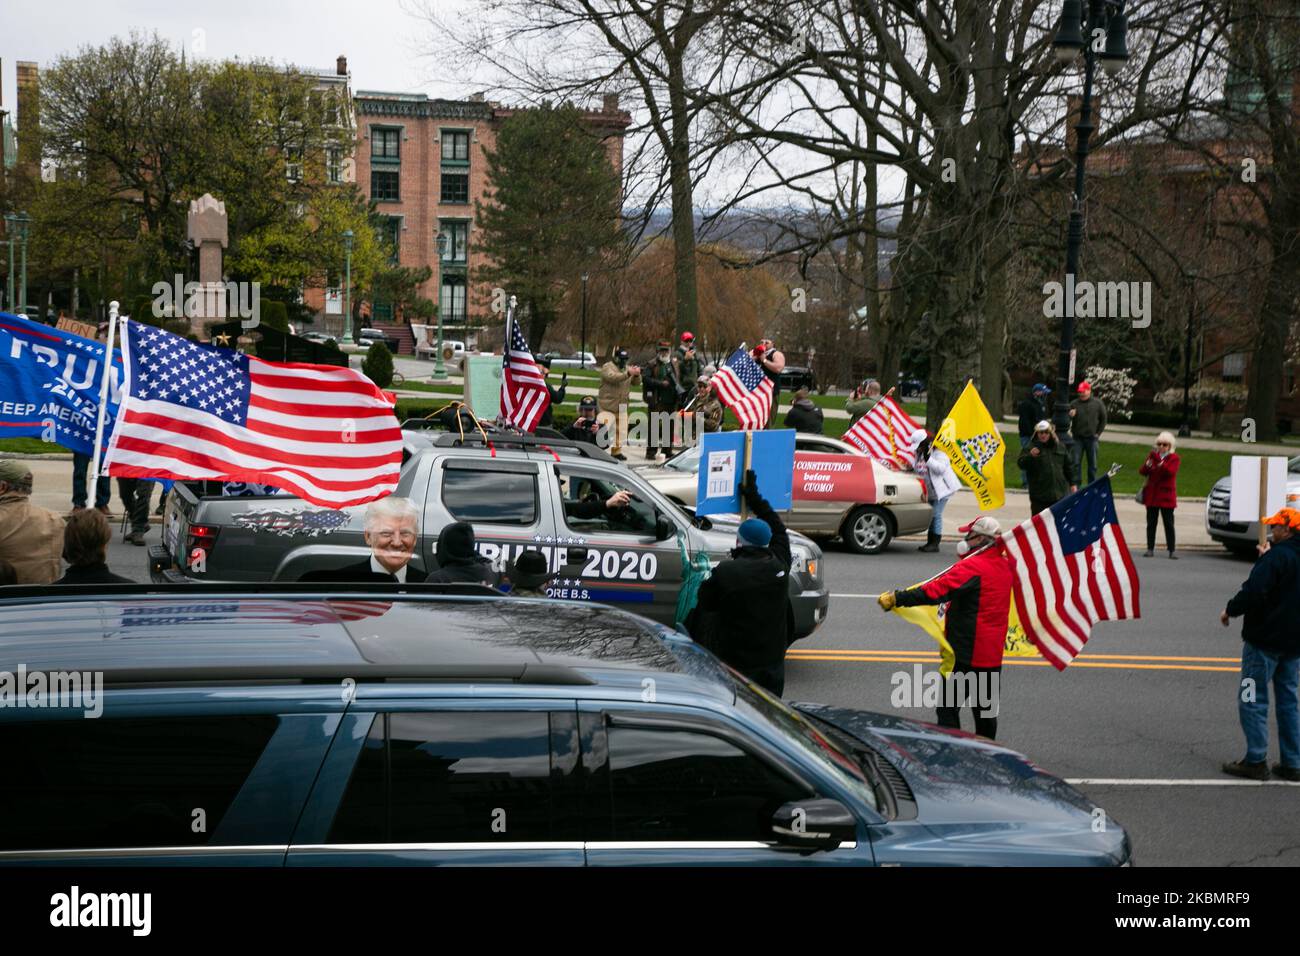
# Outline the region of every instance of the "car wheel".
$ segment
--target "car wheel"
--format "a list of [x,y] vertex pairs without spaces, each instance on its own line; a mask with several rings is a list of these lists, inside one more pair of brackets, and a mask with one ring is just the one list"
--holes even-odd
[[863,506],[854,510],[846,520],[841,530],[841,538],[850,550],[859,554],[876,554],[885,549],[893,538],[892,519],[884,509],[873,506]]

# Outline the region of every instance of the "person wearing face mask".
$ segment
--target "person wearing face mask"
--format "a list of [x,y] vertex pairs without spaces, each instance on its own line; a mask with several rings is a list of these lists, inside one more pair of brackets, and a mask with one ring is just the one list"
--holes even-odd
[[740,491],[754,516],[741,523],[730,559],[722,560],[700,587],[697,609],[692,619],[692,637],[750,680],[779,697],[784,691],[784,658],[795,625],[787,587],[793,559],[788,531],[768,502],[758,494],[756,472],[747,470]]
[[[653,416],[657,413],[671,413],[677,409],[680,386],[672,357],[670,341],[659,341],[656,356],[646,368],[643,377],[643,393],[648,412]],[[656,458],[659,448],[653,444],[654,436],[661,430],[654,426],[652,417],[652,424],[648,431],[648,440],[645,456],[648,461]]]
[[915,470],[924,482],[928,500],[932,507],[932,520],[927,532],[927,542],[917,550],[930,553],[938,552],[942,537],[942,516],[949,498],[960,489],[960,483],[945,452],[933,447],[931,436],[923,429],[917,429],[909,437],[909,443],[916,456]]
[[[971,706],[976,734],[992,739],[996,737],[1000,679],[1012,594],[1012,568],[997,540],[1001,529],[996,519],[984,515],[958,530],[965,536],[958,546],[959,561],[937,577],[916,587],[882,593],[877,600],[884,611],[911,606],[949,604],[944,618],[945,636],[955,655],[954,669],[944,688],[944,706],[937,708],[937,723],[944,728],[961,729],[960,709],[965,705]],[[978,687],[977,700],[966,698],[961,688]]]
[[1077,478],[1073,463],[1064,445],[1058,437],[1051,422],[1043,420],[1037,423],[1031,443],[1022,449],[1018,457],[1018,465],[1027,472],[1029,494],[1032,514],[1036,514],[1077,490]]
[[626,415],[630,397],[631,382],[641,376],[640,366],[628,364],[628,350],[618,346],[613,352],[611,360],[601,367],[601,379],[598,394],[601,424],[607,426],[612,439],[611,455],[620,460],[627,460],[622,453],[622,446],[626,438],[627,426]]

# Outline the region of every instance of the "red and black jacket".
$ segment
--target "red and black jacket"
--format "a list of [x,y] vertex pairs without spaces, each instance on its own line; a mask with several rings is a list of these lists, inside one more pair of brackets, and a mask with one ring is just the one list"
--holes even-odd
[[1012,568],[1000,547],[993,545],[963,558],[942,574],[922,585],[896,592],[897,606],[935,605],[950,602],[945,619],[945,635],[954,652],[957,670],[973,667],[998,667],[1002,664],[1012,593]]

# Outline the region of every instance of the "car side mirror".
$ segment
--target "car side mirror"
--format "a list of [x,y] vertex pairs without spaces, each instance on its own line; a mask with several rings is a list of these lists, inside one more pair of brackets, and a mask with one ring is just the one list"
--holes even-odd
[[666,516],[656,512],[655,529],[655,541],[662,541],[674,536],[677,530],[674,522]]
[[825,797],[786,803],[775,812],[772,822],[772,833],[779,844],[786,846],[829,850],[838,848],[842,843],[855,841],[857,836],[857,821],[851,812],[837,800]]

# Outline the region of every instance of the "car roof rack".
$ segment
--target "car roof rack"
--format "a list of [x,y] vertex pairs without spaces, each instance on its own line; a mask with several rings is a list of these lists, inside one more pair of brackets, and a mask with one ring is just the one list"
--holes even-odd
[[368,596],[396,598],[487,597],[512,600],[507,594],[485,584],[456,583],[322,582],[278,581],[240,582],[130,583],[51,585],[19,585],[0,588],[0,605],[57,602],[67,599],[112,599],[138,596],[172,598],[228,596],[234,598],[255,594],[266,596],[312,596],[328,600]]
[[457,447],[473,445],[485,448],[488,443],[496,447],[507,447],[516,446],[526,449],[562,449],[575,452],[584,457],[603,462],[618,463],[617,459],[606,451],[591,443],[574,439],[549,437],[526,434],[516,434],[505,432],[490,432],[485,440],[483,434],[466,432],[463,436],[456,433],[447,432],[438,436],[433,443],[435,447]]
[[325,664],[228,665],[106,669],[102,671],[104,684],[112,687],[212,683],[246,684],[272,681],[303,684],[338,683],[351,679],[358,683],[374,683],[420,681],[474,681],[553,685],[595,685],[597,681],[570,666],[535,662],[446,664],[405,664],[350,662]]

